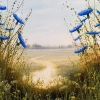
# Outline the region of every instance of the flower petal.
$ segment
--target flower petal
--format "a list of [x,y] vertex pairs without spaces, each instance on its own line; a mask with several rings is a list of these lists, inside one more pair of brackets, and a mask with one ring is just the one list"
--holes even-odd
[[18,22],[21,24],[25,24],[24,23],[16,14],[13,14],[13,16],[17,21]]
[[8,40],[10,38],[7,36],[0,36],[0,40]]
[[90,14],[93,10],[92,8],[88,8],[88,9],[83,10],[77,14],[80,16],[82,16]]
[[86,32],[86,34],[95,35],[100,33],[100,32],[92,31],[88,32]]
[[82,27],[82,24],[79,24],[79,25],[75,27],[71,30],[68,31],[71,33],[72,33],[78,30]]
[[82,52],[88,48],[88,46],[85,46],[80,49],[73,52],[75,53],[79,53]]
[[5,28],[5,30],[14,30],[14,28]]
[[26,45],[23,38],[21,33],[18,33],[18,37],[20,42],[25,49],[26,47]]
[[81,35],[79,35],[76,39],[75,37],[75,41],[81,38]]
[[80,21],[83,22],[84,22],[88,19],[86,18],[85,18]]
[[100,13],[100,11],[98,10],[96,10],[99,15]]
[[95,25],[95,27],[99,27],[100,25],[100,23],[99,23]]
[[6,6],[1,6],[0,4],[0,10],[6,10]]
[[3,26],[4,24],[0,22],[0,26]]

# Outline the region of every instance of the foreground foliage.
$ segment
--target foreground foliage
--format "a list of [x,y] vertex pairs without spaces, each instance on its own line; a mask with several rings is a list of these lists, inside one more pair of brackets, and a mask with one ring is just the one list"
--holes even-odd
[[[22,36],[22,31],[27,20],[31,13],[31,11],[28,15],[25,20],[25,22],[20,19],[16,14],[12,14],[12,11],[8,12],[8,14],[7,19],[6,19],[3,24],[2,16],[0,14],[0,18],[2,21],[0,24],[1,30],[0,28],[1,33],[0,40],[0,57],[1,55],[0,62],[0,100],[100,100],[100,55],[99,57],[100,52],[99,50],[100,48],[98,40],[99,38],[99,28],[97,27],[100,27],[99,20],[99,10],[96,10],[96,14],[93,8],[90,7],[84,10],[83,10],[77,14],[77,16],[79,20],[79,25],[76,26],[72,29],[70,31],[76,47],[76,51],[75,49],[74,53],[78,54],[80,57],[78,64],[74,66],[79,66],[74,69],[74,71],[70,70],[68,75],[67,76],[62,78],[63,77],[57,79],[52,82],[53,86],[52,85],[47,88],[42,88],[42,84],[44,84],[40,81],[37,81],[37,87],[34,83],[30,82],[29,75],[24,69],[25,65],[25,61],[22,57],[23,52],[18,56],[16,56],[18,51],[21,47],[20,48],[20,43],[26,49],[26,45],[24,40]],[[0,10],[6,10],[6,6],[0,6]],[[73,37],[74,32],[78,33],[78,37],[76,38]],[[26,80],[23,80],[23,72],[27,76]],[[85,18],[81,20],[80,16],[85,16]],[[15,1],[12,7],[16,4],[16,1]],[[77,41],[81,42],[77,45]],[[15,17],[14,18],[13,20],[11,16]],[[95,15],[95,21],[93,19]],[[23,60],[24,61],[22,63],[21,60]],[[14,29],[17,28],[17,31]],[[92,22],[93,26],[91,26]],[[76,68],[80,68],[79,70]],[[87,25],[89,22],[88,27]],[[56,83],[56,84],[53,83],[57,82]],[[14,28],[13,26],[14,23]]]

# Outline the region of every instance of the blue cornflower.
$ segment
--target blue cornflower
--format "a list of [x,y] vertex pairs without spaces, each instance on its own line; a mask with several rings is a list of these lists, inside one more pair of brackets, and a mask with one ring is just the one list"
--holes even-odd
[[75,41],[81,38],[81,35],[78,36],[78,37],[74,39]]
[[3,26],[4,24],[5,23],[1,23],[0,21],[0,26]]
[[83,22],[84,22],[88,19],[86,18],[85,18],[80,21]]
[[92,8],[88,8],[88,9],[83,10],[77,14],[80,16],[88,15],[94,10]]
[[9,31],[11,30],[14,30],[14,28],[6,28],[4,29]]
[[21,33],[18,33],[18,37],[20,42],[25,49],[26,47],[26,45],[23,38]]
[[16,14],[13,14],[13,16],[17,21],[18,22],[21,24],[25,24],[24,23]]
[[100,33],[100,32],[92,31],[88,32],[86,32],[86,34],[95,35]]
[[71,30],[68,31],[71,33],[72,33],[79,30],[82,26],[82,24],[79,24],[79,25],[75,27]]
[[100,23],[99,23],[95,25],[95,27],[99,27],[100,25]]
[[0,4],[0,10],[6,10],[6,6],[1,6]]
[[82,52],[88,48],[88,46],[85,46],[80,49],[73,52],[75,53],[79,53]]
[[100,11],[98,10],[96,10],[99,15],[100,13]]
[[8,40],[10,38],[7,36],[0,36],[0,40]]

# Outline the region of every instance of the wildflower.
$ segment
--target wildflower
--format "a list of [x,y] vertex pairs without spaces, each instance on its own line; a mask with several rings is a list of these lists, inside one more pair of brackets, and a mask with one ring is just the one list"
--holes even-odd
[[3,96],[5,92],[1,92],[1,93]]
[[17,90],[18,93],[20,93],[20,90]]
[[95,87],[91,87],[92,90],[95,90]]
[[88,8],[88,9],[83,10],[77,14],[80,16],[88,15],[94,10],[92,8]]
[[75,41],[81,38],[81,35],[78,36],[78,37],[74,39]]
[[20,42],[25,49],[26,47],[26,45],[24,41],[21,33],[18,33],[18,37]]
[[73,52],[75,53],[79,53],[82,52],[87,49],[88,46],[85,46],[80,49]]
[[0,36],[0,40],[8,40],[10,38],[7,36]]
[[1,6],[0,4],[0,10],[6,10],[6,6]]
[[99,27],[100,25],[100,23],[99,23],[95,25],[95,27]]
[[7,83],[4,87],[5,92],[6,91],[9,91],[11,89],[11,85]]
[[4,24],[0,22],[0,26],[3,26]]
[[61,98],[57,98],[54,100],[63,100]]
[[71,96],[71,99],[75,99],[75,96]]
[[98,10],[96,10],[99,15],[100,13],[100,11]]
[[82,24],[79,24],[79,25],[75,27],[71,30],[68,31],[71,33],[72,33],[79,30],[82,26]]
[[92,87],[88,87],[86,88],[90,90],[91,88]]
[[83,22],[84,22],[88,19],[86,18],[85,18],[80,21]]
[[86,34],[95,35],[100,33],[100,32],[92,31],[88,32],[86,32]]
[[10,32],[10,30],[14,30],[14,28],[5,28],[5,30],[9,30]]
[[14,84],[19,82],[16,80],[12,81],[11,80],[11,84]]
[[4,83],[2,82],[0,82],[0,87],[4,85]]
[[16,14],[13,14],[13,16],[17,21],[18,22],[21,24],[25,24],[24,23]]

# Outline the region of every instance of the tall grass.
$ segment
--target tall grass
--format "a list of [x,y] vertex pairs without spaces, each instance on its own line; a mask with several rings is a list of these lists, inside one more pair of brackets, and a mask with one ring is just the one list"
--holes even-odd
[[[11,17],[12,15],[12,11],[9,11],[8,10],[8,14],[5,19],[6,20],[3,20],[1,16],[0,20],[3,22],[4,21],[4,26],[0,26],[0,35],[3,36],[9,36],[9,40],[0,40],[0,100],[100,100],[100,54],[99,48],[100,50],[100,48],[98,40],[100,36],[95,32],[99,32],[99,26],[98,28],[94,27],[98,22],[99,24],[99,15],[93,7],[93,12],[92,12],[84,17],[88,19],[86,21],[82,21],[79,15],[78,17],[78,21],[80,25],[80,28],[76,29],[78,27],[73,28],[76,32],[79,37],[75,39],[74,35],[75,33],[71,33],[71,35],[74,41],[74,43],[76,47],[75,53],[77,53],[78,54],[80,58],[78,62],[74,67],[76,66],[81,69],[77,69],[73,71],[73,69],[69,72],[67,77],[59,77],[49,84],[48,88],[42,88],[43,83],[39,80],[37,80],[37,86],[35,86],[35,84],[30,81],[30,77],[28,72],[24,69],[24,68],[26,64],[24,59],[23,61],[23,53],[24,49],[21,49],[20,43],[18,40],[18,32],[22,33],[25,24],[23,25],[19,25],[18,22],[16,24],[16,20]],[[16,28],[15,30],[5,30],[3,29],[7,27]],[[25,23],[27,21],[29,16],[30,16],[31,12],[29,12],[29,13],[25,19]],[[22,80],[23,73],[26,74],[26,80]],[[17,56],[18,50],[22,50],[21,54]],[[16,5],[16,1],[15,1],[12,6],[12,10],[15,6]],[[23,0],[21,4],[16,11],[20,8],[23,3],[24,0]],[[90,32],[89,35],[85,33]],[[73,29],[69,31],[71,32],[74,30]],[[75,13],[77,16],[76,12]],[[17,45],[16,43],[17,40]]]
[[[82,23],[82,27],[79,28],[75,27],[73,28],[75,29],[70,30],[72,37],[74,41],[74,43],[76,47],[75,53],[76,53],[80,56],[80,60],[78,61],[78,65],[76,66],[81,66],[79,67],[83,70],[79,72],[75,72],[71,74],[69,79],[72,81],[68,84],[67,93],[67,100],[100,100],[100,67],[100,52],[99,33],[100,32],[99,25],[97,26],[98,23],[100,23],[99,19],[100,15],[98,14],[100,14],[96,8],[95,4],[94,7],[90,7],[89,3],[88,1],[88,6],[86,10],[85,8],[85,14],[86,12],[89,14],[87,14],[83,16],[82,15],[84,11],[81,11],[81,12],[77,14],[76,11],[74,11],[76,16],[77,16],[78,20],[76,21],[80,22],[78,24]],[[81,36],[81,38],[77,38],[77,40],[75,39],[75,35],[73,35],[76,34]],[[89,10],[92,9],[91,12],[92,13],[88,13],[88,9]],[[86,18],[86,20],[84,21],[82,21],[82,18]],[[83,48],[86,46],[87,46],[87,48]],[[77,31],[76,32],[76,33],[73,32]],[[72,10],[74,10],[73,8]]]
[[[22,68],[23,66],[23,71],[25,66],[25,61],[23,59],[24,48],[21,46],[21,42],[18,39],[18,33],[22,33],[24,27],[26,22],[28,19],[32,11],[29,12],[24,20],[24,24],[20,24],[16,19],[14,19],[13,15],[14,14],[12,13],[16,13],[23,4],[24,2],[24,0],[20,3],[20,5],[16,7],[17,4],[17,1],[14,1],[13,5],[12,3],[12,7],[9,11],[8,8],[3,11],[2,8],[6,6],[4,5],[0,5],[2,6],[0,14],[1,14],[0,17],[0,22],[4,24],[0,25],[0,37],[1,35],[0,39],[0,100],[15,100],[17,96],[18,97],[17,100],[20,100],[18,96],[20,94],[13,94],[13,92],[19,93],[19,90],[17,88],[17,82],[18,84],[21,80],[22,82],[22,74],[20,70],[20,66]],[[14,9],[16,8],[16,11],[15,12],[12,10]],[[19,50],[21,50],[21,52],[19,55]],[[4,39],[5,37],[8,39]],[[1,39],[2,36],[3,39]]]

